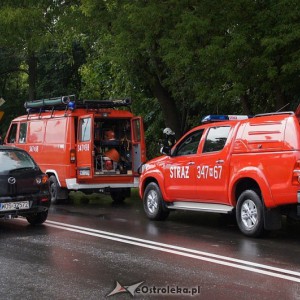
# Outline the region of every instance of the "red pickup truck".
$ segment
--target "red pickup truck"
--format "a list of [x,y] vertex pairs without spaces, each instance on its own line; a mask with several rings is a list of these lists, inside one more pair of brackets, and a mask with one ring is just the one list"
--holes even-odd
[[189,131],[164,155],[149,161],[142,166],[139,187],[139,193],[143,201],[145,211],[148,217],[153,220],[163,220],[168,216],[170,211],[179,209],[230,214],[235,214],[238,226],[242,233],[248,236],[255,237],[261,236],[265,231],[279,229],[281,225],[282,214],[297,217],[300,213],[300,131],[299,122],[300,114],[298,108],[296,112],[283,112],[257,115],[250,118],[246,116],[208,116],[203,119],[203,124]]

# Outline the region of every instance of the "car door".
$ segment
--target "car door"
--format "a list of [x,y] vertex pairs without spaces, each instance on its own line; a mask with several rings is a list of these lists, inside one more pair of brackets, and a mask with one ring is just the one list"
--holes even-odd
[[77,173],[78,179],[85,179],[92,178],[93,174],[93,157],[92,155],[94,143],[93,138],[93,134],[94,114],[87,114],[89,115],[80,116],[78,122],[78,133],[76,153],[77,159],[77,169],[78,169]]
[[146,161],[146,155],[145,142],[144,133],[143,122],[141,117],[135,117],[131,119],[132,137],[132,148],[133,146],[132,153],[132,161],[133,165],[132,167],[134,174],[138,175],[138,169],[141,164],[141,163]]
[[221,203],[228,203],[227,186],[229,178],[229,169],[230,163],[229,156],[230,144],[227,142],[232,131],[232,126],[221,123],[223,124],[219,126],[213,126],[207,129],[203,143],[203,148],[201,149],[201,153],[197,158],[196,165],[197,163],[196,172],[196,186],[197,199],[202,202]]
[[188,201],[197,198],[196,189],[196,176],[195,178],[197,153],[203,130],[196,130],[187,134],[183,139],[179,141],[177,145],[172,150],[172,154],[166,162],[164,170],[165,186],[165,190],[169,198],[175,200]]

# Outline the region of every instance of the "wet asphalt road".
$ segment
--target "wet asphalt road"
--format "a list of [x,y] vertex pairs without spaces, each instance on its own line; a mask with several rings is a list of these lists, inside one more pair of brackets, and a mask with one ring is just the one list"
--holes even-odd
[[[0,221],[0,233],[1,237],[0,256],[1,268],[0,287],[2,299],[184,299],[189,298],[200,299],[300,299],[300,223],[290,224],[284,221],[284,228],[261,239],[250,239],[241,234],[234,222],[219,215],[190,212],[173,212],[165,222],[151,222],[145,217],[141,203],[137,198],[129,199],[122,205],[113,205],[111,201],[99,196],[89,204],[66,204],[52,206],[47,222],[43,226],[32,227],[23,219]],[[117,287],[117,282],[121,285],[115,291],[123,288],[123,292],[108,296]],[[140,285],[138,290],[131,286],[135,284]]]

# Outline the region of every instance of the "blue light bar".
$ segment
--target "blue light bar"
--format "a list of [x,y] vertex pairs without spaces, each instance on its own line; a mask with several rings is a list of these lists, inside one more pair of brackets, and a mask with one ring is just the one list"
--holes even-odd
[[217,122],[231,120],[242,120],[247,119],[250,117],[246,115],[206,115],[201,121],[202,123]]
[[74,101],[70,101],[69,103],[68,101],[68,107],[70,110],[74,110],[76,106]]

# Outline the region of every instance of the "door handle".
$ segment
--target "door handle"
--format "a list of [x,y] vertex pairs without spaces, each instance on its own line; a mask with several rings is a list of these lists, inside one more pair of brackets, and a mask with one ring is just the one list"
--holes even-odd
[[224,162],[224,160],[220,159],[221,160],[217,160],[216,163],[217,164],[223,164]]
[[188,165],[195,165],[195,162],[188,162],[187,166]]

